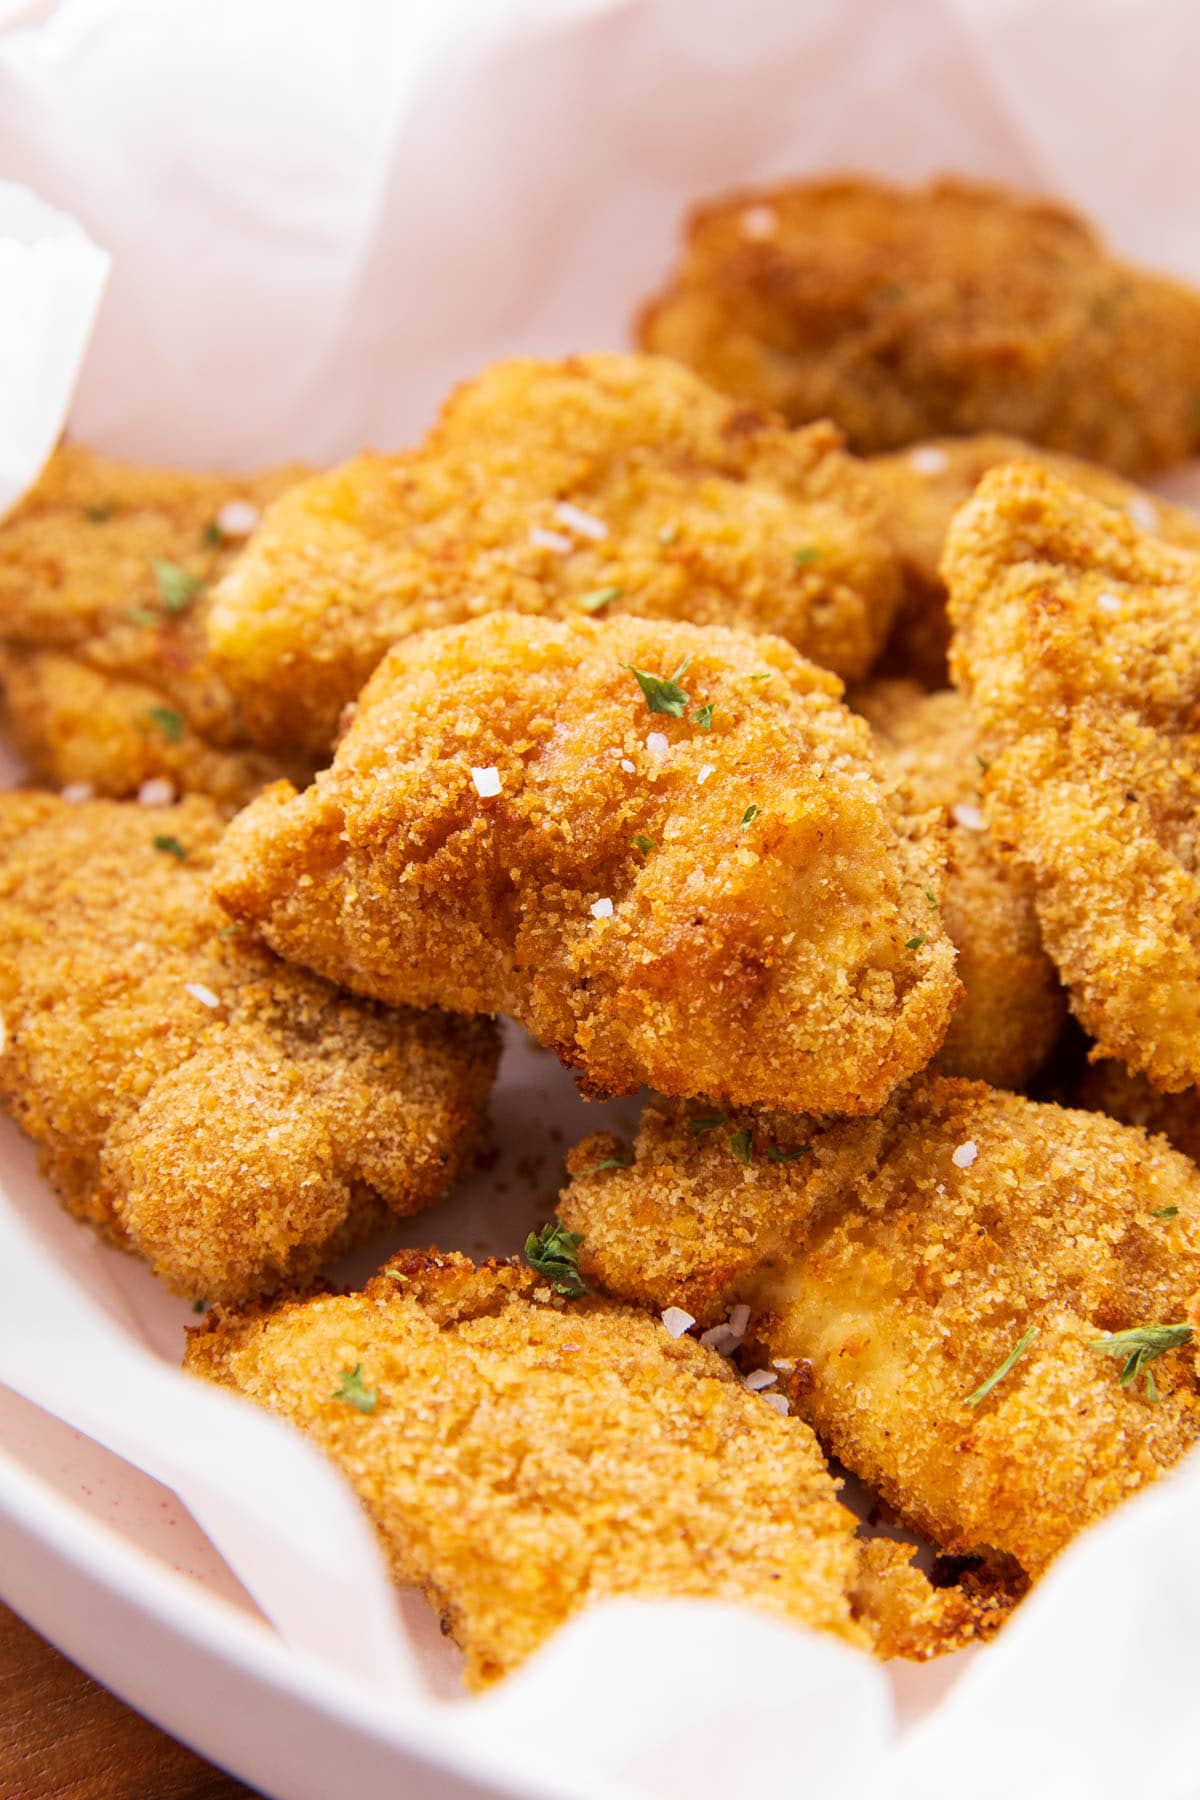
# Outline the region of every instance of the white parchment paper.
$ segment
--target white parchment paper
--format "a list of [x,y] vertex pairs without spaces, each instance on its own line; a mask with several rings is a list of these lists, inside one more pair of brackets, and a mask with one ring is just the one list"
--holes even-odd
[[[192,465],[246,466],[300,455],[320,460],[415,438],[448,386],[499,355],[622,345],[632,309],[670,263],[682,208],[722,185],[857,166],[905,180],[952,168],[1075,199],[1128,253],[1200,279],[1200,206],[1194,194],[1200,19],[1192,0],[790,0],[458,0],[67,0],[0,4],[0,181],[0,205],[0,507],[33,478],[60,427],[92,320],[93,338],[70,409],[70,431],[109,452]],[[576,1621],[509,1683],[480,1701],[453,1700],[455,1659],[416,1600],[396,1601],[355,1503],[318,1456],[280,1425],[176,1373],[187,1308],[57,1210],[16,1130],[0,1125],[0,1379],[177,1489],[282,1635],[387,1692],[457,1712],[500,1764],[518,1743],[560,1788],[611,1780],[630,1793],[726,1797],[734,1787],[775,1793],[1012,1796],[1190,1800],[1199,1787],[1200,1466],[1193,1463],[1075,1545],[992,1648],[933,1668],[890,1673],[826,1640],[716,1606],[609,1606]],[[500,1157],[445,1204],[406,1226],[406,1242],[509,1252],[552,1205],[566,1145],[603,1121],[632,1122],[630,1107],[585,1107],[560,1069],[513,1033],[493,1105]]]

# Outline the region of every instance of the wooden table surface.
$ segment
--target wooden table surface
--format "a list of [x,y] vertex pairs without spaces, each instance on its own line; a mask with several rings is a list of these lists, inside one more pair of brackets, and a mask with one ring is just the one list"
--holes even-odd
[[0,1800],[252,1800],[252,1791],[203,1761],[128,1708],[66,1660],[6,1608],[0,1605]]

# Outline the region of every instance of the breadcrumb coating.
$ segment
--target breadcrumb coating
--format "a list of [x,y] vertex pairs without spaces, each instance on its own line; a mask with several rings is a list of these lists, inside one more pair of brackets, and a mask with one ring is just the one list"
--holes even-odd
[[[298,464],[253,476],[202,475],[119,463],[72,445],[55,451],[36,486],[0,526],[0,678],[6,724],[37,779],[57,786],[87,783],[99,794],[127,797],[146,780],[168,778],[179,792],[204,792],[232,809],[280,774],[306,780],[310,765],[292,752],[269,757],[251,746],[240,725],[236,703],[209,660],[204,631],[209,589],[241,548],[241,526],[308,471]],[[239,534],[224,535],[217,522],[231,519]]]
[[642,349],[676,357],[725,392],[798,421],[829,417],[860,453],[887,450],[940,434],[1003,432],[1134,475],[1185,458],[1200,440],[1200,296],[1178,283],[1116,261],[1088,223],[1060,205],[979,183],[943,179],[911,190],[864,177],[840,177],[746,191],[707,203],[689,214],[680,264],[663,293],[644,308],[637,333]]
[[[750,1304],[750,1355],[785,1362],[781,1387],[834,1456],[874,1487],[900,1515],[950,1553],[1011,1556],[1030,1577],[1038,1574],[1075,1533],[1176,1462],[1200,1435],[1194,1347],[1171,1348],[1149,1366],[1160,1396],[1155,1402],[1142,1379],[1122,1386],[1123,1360],[1093,1347],[1104,1335],[1151,1324],[1197,1323],[1200,1306],[1200,1172],[1159,1140],[1095,1114],[1042,1105],[971,1082],[923,1077],[878,1120],[838,1124],[831,1146],[811,1121],[759,1123],[749,1164],[732,1155],[729,1133],[753,1114],[696,1136],[694,1106],[656,1104],[648,1109],[630,1167],[584,1173],[612,1151],[613,1139],[596,1136],[574,1149],[560,1216],[584,1237],[579,1266],[612,1291],[663,1308],[704,1295],[699,1321],[721,1318],[730,1302]],[[791,1145],[802,1131],[813,1148],[790,1163],[769,1160],[765,1139]],[[1037,1334],[1006,1375],[970,1404],[1031,1329]]]
[[[941,889],[937,849],[881,782],[865,725],[840,704],[840,684],[775,638],[631,618],[569,624],[498,614],[400,642],[371,680],[330,768],[301,796],[279,784],[235,820],[218,856],[216,891],[232,914],[255,923],[279,953],[375,999],[511,1015],[583,1076],[586,1090],[626,1094],[642,1086],[742,1102],[867,1114],[939,1047],[957,993],[952,947],[926,894]],[[651,710],[632,669],[686,682],[685,717]]]
[[312,1276],[324,1258],[375,1233],[392,1213],[411,1214],[443,1194],[475,1149],[497,1053],[492,1027],[435,1014],[393,1012],[340,994],[312,976],[282,964],[243,928],[231,932],[206,892],[207,873],[223,824],[215,805],[199,796],[165,809],[100,801],[72,805],[48,794],[0,794],[0,1101],[39,1146],[44,1174],[69,1208],[113,1241],[145,1258],[175,1290],[233,1301]]
[[401,456],[366,454],[293,490],[276,504],[219,594],[208,624],[213,654],[242,705],[249,729],[267,746],[297,742],[319,753],[333,741],[339,716],[393,642],[419,629],[457,624],[492,609],[571,618],[583,607],[779,633],[815,661],[851,679],[865,674],[887,635],[901,586],[875,487],[828,424],[800,433],[716,394],[688,372],[664,360],[608,353],[553,363],[526,359],[497,364],[455,391],[421,449]]
[[997,852],[979,808],[979,783],[983,770],[977,733],[967,699],[952,690],[927,694],[910,681],[898,680],[870,683],[852,695],[852,703],[871,725],[881,759],[917,813],[937,807],[948,836],[948,866],[942,910],[943,925],[958,950],[956,969],[964,991],[934,1065],[942,1072],[1007,1088],[1020,1088],[1042,1067],[1059,1037],[1066,1014],[1065,996],[1041,942],[1029,876]]
[[1017,464],[988,474],[951,528],[944,564],[956,634],[952,657],[955,679],[970,695],[989,769],[981,785],[990,829],[1031,873],[1043,940],[1069,992],[1072,1009],[1102,1055],[1115,1057],[1168,1092],[1200,1081],[1200,912],[1196,820],[1200,794],[1200,559],[1139,534],[1129,521],[1036,468]]
[[1196,1163],[1200,1163],[1200,1093],[1194,1087],[1172,1094],[1164,1094],[1151,1087],[1144,1076],[1130,1074],[1117,1063],[1106,1061],[1088,1066],[1076,1082],[1071,1103],[1089,1110],[1102,1112],[1119,1121],[1165,1137],[1173,1147]]
[[1064,454],[1041,450],[1019,439],[991,433],[964,437],[931,439],[898,452],[872,457],[869,467],[882,486],[890,514],[890,530],[903,569],[904,593],[884,659],[889,672],[909,676],[934,689],[946,684],[950,629],[940,563],[952,516],[971,496],[983,475],[992,468],[1023,460],[1041,467],[1105,504],[1129,515],[1142,530],[1184,548],[1200,549],[1200,521],[1191,511],[1150,495],[1101,466]]
[[[920,1656],[965,1609],[957,1596],[949,1607],[908,1564],[908,1553],[865,1559],[816,1439],[800,1420],[782,1417],[742,1385],[727,1361],[634,1309],[601,1299],[561,1300],[531,1272],[503,1262],[474,1267],[464,1256],[401,1252],[360,1292],[287,1302],[270,1311],[219,1312],[190,1335],[184,1367],[262,1404],[306,1431],[346,1474],[377,1529],[397,1581],[422,1588],[465,1653],[468,1684],[483,1688],[519,1665],[571,1616],[603,1599],[701,1597],[742,1604],[866,1648],[876,1636],[869,1618],[858,1619],[860,1581],[884,1616],[881,1649],[903,1642],[898,1599],[911,1597],[922,1614],[911,1637]],[[364,1411],[337,1396],[352,1369],[369,1397]]]

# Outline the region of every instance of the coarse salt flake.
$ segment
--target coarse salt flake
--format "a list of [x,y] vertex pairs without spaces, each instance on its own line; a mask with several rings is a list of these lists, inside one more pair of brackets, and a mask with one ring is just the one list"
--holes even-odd
[[91,782],[82,781],[65,785],[60,792],[60,799],[70,804],[80,804],[91,800],[94,796],[94,788]]
[[555,506],[555,513],[559,522],[581,535],[596,541],[601,541],[609,536],[608,528],[603,520],[568,501],[562,501]]
[[730,1329],[740,1338],[744,1335],[749,1322],[751,1310],[749,1304],[738,1304],[731,1309],[728,1319]]
[[669,749],[669,743],[667,737],[662,733],[654,731],[648,734],[646,741],[646,748],[653,755],[657,757],[665,756]]
[[951,815],[955,822],[964,828],[975,831],[982,831],[986,829],[986,823],[983,813],[977,805],[960,803],[952,806]]
[[704,764],[698,772],[697,777],[697,781],[698,785],[703,785],[715,772],[715,765]]
[[678,1338],[685,1334],[696,1322],[693,1316],[685,1310],[675,1305],[664,1310],[661,1316],[663,1325],[672,1338]]
[[712,1349],[722,1356],[730,1356],[740,1345],[740,1337],[732,1331],[728,1324],[720,1324],[709,1329],[702,1334],[699,1341],[701,1346]]
[[529,542],[537,547],[554,551],[560,554],[569,554],[574,548],[572,540],[564,534],[536,525],[529,530]]
[[164,778],[151,778],[141,784],[137,794],[138,803],[144,806],[155,807],[170,805],[176,797],[175,789],[172,783]]
[[218,509],[215,519],[216,529],[223,538],[234,540],[248,537],[258,526],[260,519],[260,510],[251,502],[244,499],[234,499],[225,503]]
[[919,474],[931,476],[943,473],[948,464],[948,457],[945,451],[933,444],[918,447],[911,451],[908,459],[911,467]]
[[760,241],[773,237],[776,233],[778,226],[778,216],[770,206],[758,204],[746,207],[740,215],[740,224],[741,234],[752,241]]
[[757,1392],[764,1390],[778,1383],[778,1374],[770,1370],[758,1369],[746,1375],[744,1384],[749,1390]]
[[201,1004],[211,1009],[220,1006],[219,996],[203,983],[187,983],[184,990],[194,999]]
[[967,1168],[975,1162],[978,1154],[977,1144],[973,1140],[969,1140],[956,1147],[952,1154],[951,1160],[957,1168]]
[[1128,502],[1127,509],[1128,515],[1133,523],[1142,531],[1151,532],[1157,529],[1159,522],[1157,506],[1144,495],[1136,495]]
[[636,766],[633,761],[628,758],[622,757],[620,763],[621,769],[627,773],[631,774],[636,773]]
[[782,1416],[788,1416],[790,1410],[788,1399],[781,1393],[765,1392],[760,1396],[763,1401]]
[[592,917],[598,920],[612,917],[614,910],[612,898],[602,897],[592,904],[590,910]]
[[1119,598],[1110,592],[1102,592],[1097,599],[1097,606],[1099,610],[1109,614],[1118,613],[1121,609],[1121,602]]
[[477,768],[473,767],[471,773],[473,783],[479,796],[485,798],[497,797],[501,791],[501,778],[498,770],[494,767]]

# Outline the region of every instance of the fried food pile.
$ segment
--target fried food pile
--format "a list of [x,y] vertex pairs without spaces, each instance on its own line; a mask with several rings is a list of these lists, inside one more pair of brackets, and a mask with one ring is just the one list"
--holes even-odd
[[[991,1636],[1072,1538],[1177,1463],[1200,1437],[1200,628],[1200,521],[1126,481],[1189,454],[1200,436],[1200,295],[1113,261],[1089,226],[1057,206],[951,180],[912,192],[842,178],[718,200],[694,214],[681,273],[640,318],[646,352],[496,363],[456,390],[422,445],[362,454],[333,472],[211,478],[127,467],[69,446],[0,531],[0,656],[9,730],[47,791],[0,795],[0,1102],[37,1142],[48,1182],[75,1214],[215,1310],[190,1336],[185,1365],[307,1431],[352,1483],[397,1575],[430,1596],[478,1688],[510,1672],[593,1599],[690,1595],[739,1602],[883,1657],[926,1658]],[[516,1248],[476,1215],[468,1260],[445,1213],[356,1292],[327,1286],[330,1260],[446,1193],[479,1158],[501,1014],[520,1022],[596,1098],[646,1091],[633,1143],[594,1133],[572,1148],[557,1213]],[[835,1465],[858,1482],[867,1523],[857,1526]]]
[[663,293],[646,304],[637,327],[641,348],[680,360],[736,399],[777,411],[794,422],[831,418],[859,453],[891,450],[944,434],[1005,433],[1135,476],[1186,458],[1200,443],[1200,296],[1182,285],[1115,260],[1087,221],[1057,203],[1022,198],[993,186],[950,179],[907,190],[865,177],[824,179],[747,191],[701,205],[688,217],[681,263]]

